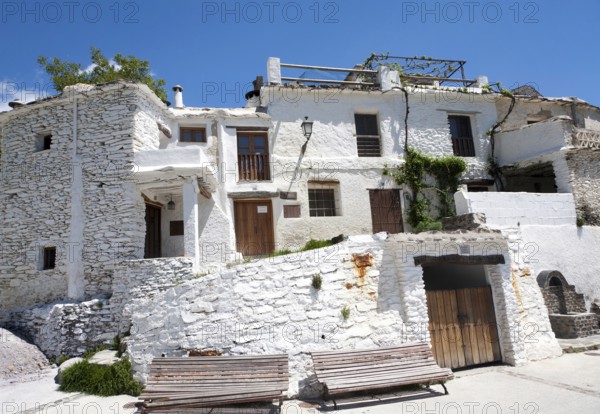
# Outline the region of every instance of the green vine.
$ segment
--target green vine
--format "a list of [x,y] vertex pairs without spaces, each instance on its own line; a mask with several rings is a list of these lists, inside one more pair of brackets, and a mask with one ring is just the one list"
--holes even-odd
[[516,100],[512,92],[504,88],[498,82],[497,87],[502,96],[510,98],[511,100],[508,110],[503,119],[498,122],[488,131],[486,133],[490,140],[490,146],[491,150],[487,165],[487,171],[493,178],[497,188],[500,192],[504,190],[502,170],[496,160],[495,153],[495,136],[498,129],[502,126],[514,109],[516,105]]
[[[456,156],[436,157],[430,157],[413,148],[408,148],[406,162],[392,169],[384,165],[384,174],[392,177],[398,185],[407,185],[412,193],[412,199],[408,211],[408,222],[416,232],[436,229],[440,229],[439,218],[455,215],[453,196],[460,184],[460,176],[467,170],[467,163],[462,159]],[[424,189],[435,189],[440,203],[438,209],[439,215],[436,219],[431,216],[430,202],[423,194]],[[427,183],[429,178],[433,178],[435,182],[434,186]]]

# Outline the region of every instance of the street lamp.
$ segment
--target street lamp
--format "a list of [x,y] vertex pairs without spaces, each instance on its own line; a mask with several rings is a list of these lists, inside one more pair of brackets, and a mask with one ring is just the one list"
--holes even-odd
[[172,198],[172,194],[170,197],[171,198],[169,202],[167,204],[167,209],[170,210],[175,210],[175,203]]
[[304,137],[305,136],[308,142],[312,134],[313,127],[313,123],[312,121],[308,121],[308,116],[306,116],[304,121],[303,121],[301,125]]

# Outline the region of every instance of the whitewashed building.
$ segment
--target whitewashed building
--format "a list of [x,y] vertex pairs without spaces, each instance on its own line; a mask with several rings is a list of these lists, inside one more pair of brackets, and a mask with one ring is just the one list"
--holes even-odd
[[[438,332],[406,333],[402,324],[426,325],[437,317],[430,310],[438,290],[484,289],[486,326],[498,326],[502,337],[488,356],[452,355],[445,365],[455,367],[499,360],[515,364],[560,354],[535,276],[543,271],[558,271],[583,294],[588,305],[600,297],[599,265],[586,261],[587,249],[598,247],[600,109],[576,99],[548,99],[537,96],[505,96],[491,91],[484,76],[474,80],[453,78],[461,87],[444,86],[448,79],[413,76],[404,87],[399,73],[382,66],[375,71],[332,68],[344,78],[329,80],[284,75],[281,70],[322,70],[333,69],[284,64],[270,57],[264,86],[258,78],[245,108],[186,108],[181,85],[174,87],[174,105],[170,109],[145,86],[121,81],[104,85],[74,85],[57,96],[23,105],[13,103],[13,110],[0,114],[2,145],[0,235],[2,262],[0,269],[0,310],[5,324],[27,330],[46,352],[77,354],[90,344],[128,330],[130,321],[144,332],[133,332],[132,358],[142,374],[148,365],[148,356],[179,352],[193,346],[218,346],[231,353],[294,352],[284,340],[267,344],[261,340],[242,348],[199,339],[203,321],[230,319],[258,322],[245,316],[256,313],[283,326],[286,322],[308,323],[292,305],[301,304],[307,313],[315,303],[296,297],[297,291],[310,296],[310,284],[300,280],[320,272],[338,288],[329,291],[336,305],[352,304],[354,329],[339,322],[343,340],[336,347],[374,346],[418,339],[434,341]],[[407,144],[431,156],[455,155],[464,157],[470,167],[463,178],[463,190],[455,195],[458,214],[486,213],[487,225],[469,223],[469,232],[434,233],[421,237],[400,234],[411,230],[405,216],[411,194],[383,174],[384,167],[403,163]],[[285,259],[269,259],[228,270],[224,268],[249,256],[265,256],[276,250],[298,250],[310,239],[331,239],[341,234],[355,237],[337,250],[325,252],[334,264],[297,256],[289,267]],[[370,255],[366,283],[353,281],[356,255]],[[485,170],[491,154],[490,131],[495,128],[494,155],[503,175],[495,181]],[[322,302],[314,316],[335,324],[340,310]],[[536,324],[536,343],[512,333],[511,320],[520,327]],[[332,344],[305,340],[302,350],[332,348]],[[186,301],[188,291],[210,298],[192,306]],[[243,293],[252,294],[253,305],[235,306]],[[358,234],[399,233],[393,237],[360,238]],[[296,374],[302,381],[304,359],[298,356]],[[148,327],[145,314],[161,315]],[[276,272],[278,277],[265,278],[262,273]],[[59,327],[60,337],[48,326]]]

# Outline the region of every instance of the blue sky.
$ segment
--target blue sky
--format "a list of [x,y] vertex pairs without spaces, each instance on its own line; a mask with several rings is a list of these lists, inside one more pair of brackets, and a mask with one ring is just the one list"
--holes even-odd
[[386,52],[406,56],[422,55],[442,58],[467,60],[466,75],[471,78],[484,73],[492,82],[499,81],[507,88],[532,83],[546,96],[575,96],[600,106],[600,83],[596,78],[600,64],[600,26],[596,23],[600,12],[600,1],[590,0],[565,2],[556,0],[532,1],[412,1],[298,0],[218,1],[184,0],[8,1],[0,0],[0,47],[2,59],[0,66],[0,111],[15,97],[25,100],[54,93],[45,74],[35,62],[40,55],[78,62],[85,67],[90,63],[89,46],[99,47],[108,57],[120,53],[149,60],[156,76],[166,80],[170,97],[172,85],[183,84],[185,104],[189,106],[239,107],[244,105],[243,95],[256,75],[265,75],[268,56],[280,57],[283,62],[342,67],[350,67],[361,62],[373,52]]

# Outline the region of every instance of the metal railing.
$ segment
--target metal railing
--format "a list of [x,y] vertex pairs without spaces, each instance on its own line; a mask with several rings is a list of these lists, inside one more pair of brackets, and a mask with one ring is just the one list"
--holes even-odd
[[284,76],[281,77],[282,81],[303,82],[311,83],[328,84],[353,85],[362,86],[377,86],[377,82],[359,80],[361,75],[368,79],[376,79],[377,71],[353,68],[340,68],[317,66],[280,63],[280,66],[286,68],[299,69],[318,70],[324,72],[348,73],[344,80],[329,79],[288,77]]
[[[342,68],[319,66],[280,63],[281,68],[300,69],[315,70],[323,72],[346,73],[346,77],[342,80],[333,79],[307,78],[287,76],[281,76],[281,81],[304,83],[363,86],[374,87],[380,86],[377,80],[377,70],[370,70],[359,68]],[[433,85],[435,81],[441,85],[448,82],[459,83],[466,87],[470,86],[478,82],[472,79],[456,78],[451,77],[456,72],[452,72],[448,76],[444,76],[405,74],[400,74],[400,78],[408,83],[417,84],[429,84]],[[464,77],[461,64],[460,69]]]

